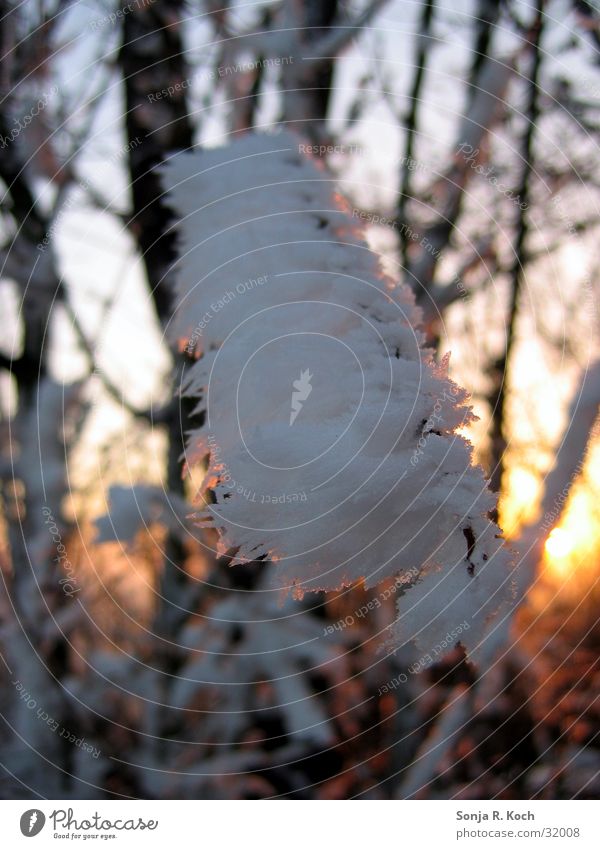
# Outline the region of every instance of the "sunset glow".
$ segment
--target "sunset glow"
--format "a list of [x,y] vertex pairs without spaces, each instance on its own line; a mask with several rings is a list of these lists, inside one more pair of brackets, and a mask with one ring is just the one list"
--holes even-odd
[[573,552],[577,545],[577,538],[562,528],[558,527],[553,529],[545,543],[545,550],[547,554],[554,561],[563,559]]
[[[544,546],[544,560],[551,580],[560,581],[577,573],[578,580],[596,571],[600,550],[600,443],[596,440],[589,450],[583,472],[574,483],[562,514],[549,533]],[[506,494],[500,501],[501,524],[508,539],[518,539],[522,526],[539,520],[540,503],[544,490],[543,476],[531,470],[515,466],[507,471]]]
[[600,485],[600,447],[596,441],[589,452],[583,475],[575,483],[560,522],[550,533],[545,545],[545,559],[551,573],[560,578],[577,573],[578,579],[596,572],[600,549],[599,493]]

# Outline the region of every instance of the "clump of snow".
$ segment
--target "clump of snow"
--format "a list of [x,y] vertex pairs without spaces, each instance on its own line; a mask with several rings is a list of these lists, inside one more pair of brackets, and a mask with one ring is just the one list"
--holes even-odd
[[205,412],[205,425],[190,435],[188,462],[208,459],[205,487],[212,491],[212,501],[199,515],[199,521],[219,529],[222,551],[235,550],[239,562],[265,556],[276,563],[270,585],[300,594],[310,590],[333,590],[362,579],[367,588],[393,575],[420,570],[415,585],[400,601],[399,618],[390,631],[397,644],[413,639],[427,652],[467,618],[466,643],[472,656],[506,620],[513,598],[510,559],[488,514],[495,504],[480,468],[473,466],[470,444],[455,431],[472,418],[466,392],[448,378],[448,360],[436,365],[418,329],[419,317],[410,289],[384,276],[327,172],[299,152],[299,139],[287,132],[276,136],[248,135],[224,149],[176,154],[166,164],[163,177],[169,203],[178,217],[179,258],[175,270],[176,311],[172,331],[182,347],[197,358],[188,373],[183,391],[199,399],[198,409]]

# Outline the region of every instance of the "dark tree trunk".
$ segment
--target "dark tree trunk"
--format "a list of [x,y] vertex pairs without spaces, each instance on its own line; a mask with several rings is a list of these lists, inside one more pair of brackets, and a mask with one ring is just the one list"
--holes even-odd
[[[170,151],[190,148],[193,143],[193,130],[189,114],[186,93],[190,76],[185,57],[180,18],[185,4],[179,0],[157,0],[151,4],[136,6],[124,19],[123,40],[119,58],[125,88],[127,142],[133,206],[132,227],[146,271],[148,283],[162,327],[166,329],[173,311],[169,272],[175,256],[171,214],[162,201],[162,190],[156,168]],[[170,642],[187,616],[187,611],[193,604],[188,577],[184,569],[185,551],[178,537],[170,533],[165,546],[164,563],[160,579],[154,630],[160,641],[158,649],[159,662],[167,672],[173,670],[175,662]],[[188,400],[175,398],[167,421],[168,447],[166,486],[169,491],[183,495],[182,456],[192,405]],[[186,361],[173,344],[175,392],[179,386]]]
[[503,353],[494,365],[492,374],[495,384],[490,400],[492,415],[490,438],[491,450],[490,463],[491,475],[490,484],[493,491],[500,492],[506,463],[505,453],[507,445],[506,425],[508,414],[508,382],[510,375],[510,366],[515,345],[520,298],[525,275],[525,251],[529,229],[528,212],[531,190],[530,184],[534,168],[534,142],[540,112],[539,99],[539,75],[542,59],[540,44],[543,28],[543,0],[537,0],[536,16],[530,36],[532,55],[527,102],[524,112],[527,123],[520,146],[521,176],[514,195],[520,199],[513,251],[513,263],[510,275],[510,297],[505,346]]
[[153,3],[136,6],[124,18],[123,41],[120,52],[120,65],[124,81],[129,170],[131,179],[133,207],[132,228],[141,252],[158,317],[164,326],[171,314],[171,295],[165,277],[174,258],[173,233],[168,231],[171,216],[161,201],[162,192],[156,170],[166,152],[192,147],[193,136],[186,96],[186,90],[189,78],[181,36],[181,24],[176,20],[184,5],[180,0],[157,0]]

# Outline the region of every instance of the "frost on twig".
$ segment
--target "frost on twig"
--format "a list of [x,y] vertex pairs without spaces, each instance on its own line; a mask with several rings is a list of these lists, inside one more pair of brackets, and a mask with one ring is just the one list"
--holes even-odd
[[175,268],[176,310],[172,331],[182,347],[197,356],[183,387],[205,414],[204,426],[189,435],[187,463],[208,461],[204,486],[211,494],[198,520],[219,530],[221,551],[234,551],[237,562],[267,557],[274,562],[272,585],[300,596],[306,591],[339,589],[360,580],[368,587],[418,568],[418,577],[402,600],[391,633],[395,645],[414,639],[425,652],[467,617],[466,646],[472,658],[503,634],[514,599],[510,557],[489,514],[495,503],[480,468],[473,466],[470,445],[456,430],[472,419],[466,392],[449,379],[447,358],[437,365],[423,343],[411,291],[384,275],[325,170],[301,154],[298,137],[285,132],[275,136],[247,136],[224,149],[176,154],[164,167],[163,182],[177,219],[179,258]]

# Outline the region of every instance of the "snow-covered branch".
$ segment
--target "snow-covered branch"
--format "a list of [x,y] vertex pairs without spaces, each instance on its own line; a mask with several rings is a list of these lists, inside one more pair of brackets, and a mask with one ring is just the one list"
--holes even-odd
[[414,585],[393,629],[395,644],[414,639],[427,652],[461,621],[470,620],[466,641],[475,656],[500,613],[505,614],[513,600],[510,559],[488,514],[496,504],[480,469],[472,466],[470,446],[455,430],[472,418],[465,392],[449,380],[447,360],[437,366],[423,345],[411,291],[385,277],[331,186],[331,178],[300,153],[299,138],[286,132],[276,136],[248,136],[224,150],[176,155],[166,165],[164,181],[178,221],[180,259],[176,271],[177,308],[173,330],[181,346],[201,357],[189,371],[186,387],[205,413],[205,425],[189,437],[188,463],[210,458],[205,483],[214,501],[201,512],[199,520],[220,530],[222,552],[233,549],[239,562],[267,556],[277,564],[270,585],[300,594],[308,590],[333,590],[362,579],[367,588],[393,575],[409,574]]

